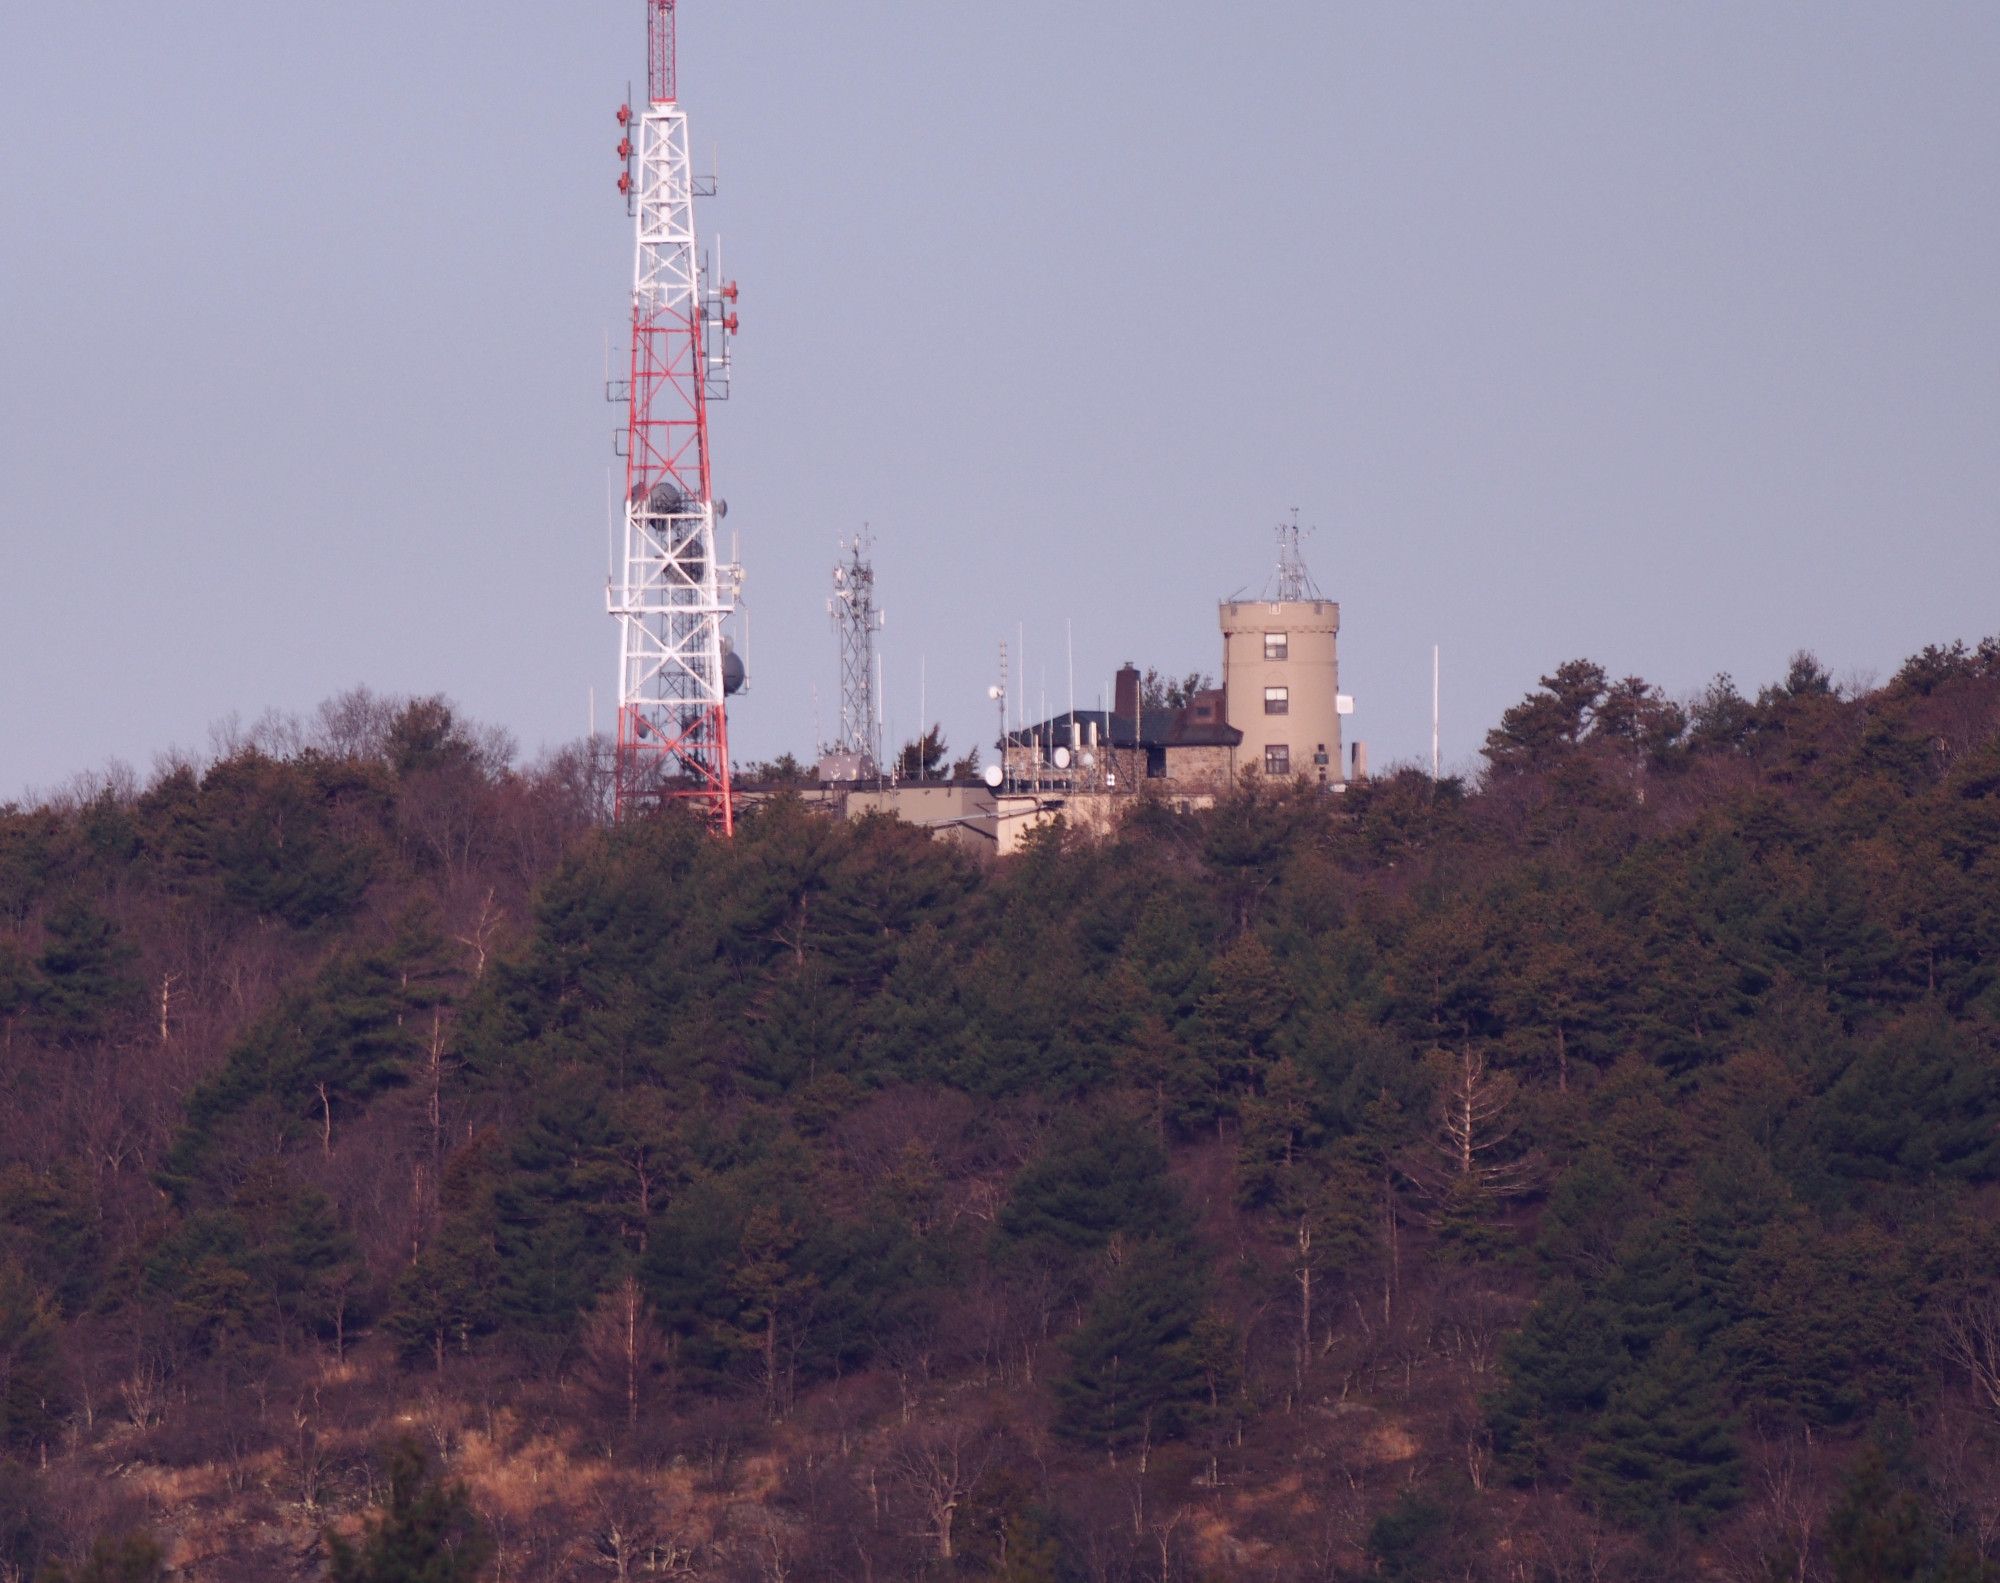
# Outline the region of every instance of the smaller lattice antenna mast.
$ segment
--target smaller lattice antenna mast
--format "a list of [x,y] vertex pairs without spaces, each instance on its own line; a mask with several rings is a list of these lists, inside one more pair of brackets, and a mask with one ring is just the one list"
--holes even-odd
[[880,727],[876,693],[875,634],[884,627],[885,613],[876,606],[870,536],[865,525],[861,532],[839,546],[846,556],[832,568],[832,592],[827,605],[840,645],[841,694],[839,736],[834,745],[838,751],[857,755],[865,762],[864,775],[878,774],[881,764]]
[[1306,567],[1301,548],[1302,538],[1313,530],[1301,528],[1299,521],[1299,508],[1293,507],[1291,522],[1277,525],[1275,530],[1278,548],[1275,595],[1279,602],[1295,602],[1322,598]]

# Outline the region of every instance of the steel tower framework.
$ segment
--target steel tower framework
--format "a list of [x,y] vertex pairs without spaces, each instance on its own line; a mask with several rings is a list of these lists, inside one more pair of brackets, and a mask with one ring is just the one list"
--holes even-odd
[[843,546],[849,557],[835,565],[832,575],[833,592],[827,606],[839,639],[841,672],[841,711],[839,736],[834,746],[838,751],[859,755],[865,762],[864,775],[879,775],[882,767],[879,719],[875,696],[874,634],[883,626],[883,613],[874,604],[874,574],[865,532]]
[[1323,599],[1307,570],[1301,547],[1302,530],[1297,521],[1298,512],[1294,510],[1292,523],[1277,525],[1278,559],[1276,577],[1276,597],[1281,603]]
[[722,629],[741,589],[740,567],[718,561],[708,426],[709,402],[727,396],[728,338],[736,330],[734,283],[710,290],[696,243],[693,200],[713,190],[692,175],[687,118],[677,99],[676,0],[648,0],[648,104],[635,118],[629,106],[620,108],[626,171],[620,181],[636,223],[631,356],[622,449],[627,460],[622,572],[607,589],[607,607],[618,623],[622,645],[613,804],[620,820],[679,800],[691,803],[724,835],[734,830],[725,699],[742,678]]

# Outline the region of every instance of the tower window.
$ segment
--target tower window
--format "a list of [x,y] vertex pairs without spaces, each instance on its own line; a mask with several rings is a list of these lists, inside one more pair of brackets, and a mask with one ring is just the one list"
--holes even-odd
[[1280,686],[1264,688],[1264,712],[1268,715],[1287,715],[1289,708],[1289,688]]
[[1283,632],[1268,632],[1263,635],[1264,652],[1263,656],[1266,661],[1285,661],[1288,657],[1288,634]]
[[1265,747],[1264,764],[1264,772],[1267,777],[1278,778],[1289,778],[1291,771],[1288,744],[1270,744]]

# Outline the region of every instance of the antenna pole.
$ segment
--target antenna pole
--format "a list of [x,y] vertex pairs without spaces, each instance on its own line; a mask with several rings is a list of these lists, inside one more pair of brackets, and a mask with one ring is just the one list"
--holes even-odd
[[1020,678],[1015,716],[1016,728],[1025,732],[1028,725],[1026,718],[1026,684],[1028,673],[1027,669],[1024,622],[1017,622],[1017,648],[1016,655]]
[[1066,618],[1066,646],[1069,723],[1073,739],[1070,745],[1075,748],[1074,734],[1076,725],[1075,716],[1076,703],[1075,692],[1073,618]]
[[1003,788],[1009,777],[1010,761],[1008,755],[1008,688],[1009,680],[1008,649],[1003,637],[999,645],[999,682],[994,691],[998,716],[999,729],[998,748]]

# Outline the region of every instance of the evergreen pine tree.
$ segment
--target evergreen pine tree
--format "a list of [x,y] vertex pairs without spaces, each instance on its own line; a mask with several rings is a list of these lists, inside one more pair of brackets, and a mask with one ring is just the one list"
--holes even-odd
[[0,1039],[11,1045],[11,1023],[30,1003],[35,981],[29,961],[18,945],[11,939],[0,937]]
[[1628,1367],[1628,1356],[1620,1345],[1608,1309],[1573,1280],[1562,1277],[1550,1282],[1519,1332],[1509,1339],[1502,1350],[1502,1369],[1506,1384],[1488,1404],[1488,1420],[1504,1467],[1513,1477],[1526,1482],[1562,1465],[1586,1427],[1603,1411],[1614,1385]]
[[46,937],[31,997],[35,1027],[42,1036],[58,1043],[75,1044],[101,1038],[118,1012],[135,1006],[141,987],[128,971],[133,952],[110,921],[84,901],[72,899],[53,906],[45,922]]
[[1115,1233],[1133,1237],[1178,1233],[1187,1219],[1159,1144],[1145,1127],[1124,1117],[1114,1115],[1070,1120],[1053,1129],[1044,1152],[1021,1170],[997,1222],[1004,1247],[1020,1256],[1067,1266],[1104,1246]]
[[1266,946],[1253,934],[1244,934],[1213,959],[1207,972],[1209,987],[1197,1004],[1189,1042],[1196,1059],[1189,1072],[1196,1085],[1173,1095],[1175,1121],[1186,1130],[1237,1111],[1248,1094],[1259,1086],[1273,1055],[1274,1042],[1295,997],[1284,974]]
[[1377,1575],[1394,1583],[1421,1583],[1445,1575],[1451,1536],[1451,1512],[1429,1491],[1408,1488],[1372,1521],[1367,1538],[1367,1549]]
[[60,1563],[51,1565],[41,1575],[41,1583],[158,1583],[166,1576],[164,1551],[149,1535],[131,1534],[115,1538],[100,1538],[94,1541],[83,1562],[73,1569]]
[[1593,1145],[1552,1184],[1538,1222],[1535,1250],[1542,1262],[1552,1270],[1585,1281],[1604,1277],[1614,1266],[1620,1248],[1644,1201],[1632,1175],[1609,1149]]
[[1582,1456],[1578,1484],[1587,1497],[1609,1516],[1636,1527],[1657,1528],[1683,1524],[1700,1531],[1739,1501],[1742,1490],[1742,1467],[1730,1419],[1720,1393],[1679,1331],[1668,1331],[1653,1348],[1643,1364],[1614,1394]]
[[21,1453],[47,1442],[56,1427],[66,1391],[59,1353],[59,1318],[24,1270],[10,1258],[0,1262],[0,1448]]
[[1915,1494],[1892,1476],[1889,1460],[1879,1443],[1865,1445],[1850,1470],[1839,1502],[1828,1521],[1829,1551],[1835,1583],[1919,1583],[1928,1576],[1928,1561],[1932,1547],[1923,1509]]
[[295,768],[252,754],[215,766],[203,784],[200,810],[185,829],[163,832],[181,845],[183,861],[211,858],[227,900],[259,917],[279,920],[299,930],[337,921],[349,915],[365,891],[373,868],[374,848],[331,825],[319,787]]
[[1064,1583],[1069,1574],[1064,1567],[1063,1549],[1058,1535],[1040,1508],[1030,1508],[1010,1515],[1004,1526],[999,1560],[987,1577],[987,1583]]
[[1725,1321],[1725,1312],[1711,1294],[1703,1292],[1695,1273],[1684,1228],[1673,1220],[1653,1219],[1635,1226],[1620,1248],[1618,1265],[1604,1285],[1604,1294],[1613,1311],[1619,1338],[1635,1357],[1643,1357],[1671,1329],[1695,1341],[1704,1341]]
[[334,1533],[326,1535],[332,1583],[475,1583],[494,1556],[494,1544],[479,1521],[462,1486],[444,1484],[432,1476],[423,1453],[414,1441],[404,1440],[391,1455],[388,1506],[360,1546],[353,1546]]
[[1092,1304],[1080,1329],[1067,1341],[1068,1368],[1055,1384],[1058,1407],[1057,1428],[1064,1436],[1112,1451],[1173,1439],[1184,1433],[1208,1397],[1208,1375],[1202,1353],[1202,1287],[1179,1250],[1156,1242],[1133,1251]]
[[919,922],[901,941],[882,990],[869,1002],[870,1061],[887,1075],[913,1081],[935,1081],[955,1076],[964,1062],[968,1031],[955,980],[957,957],[934,921]]

